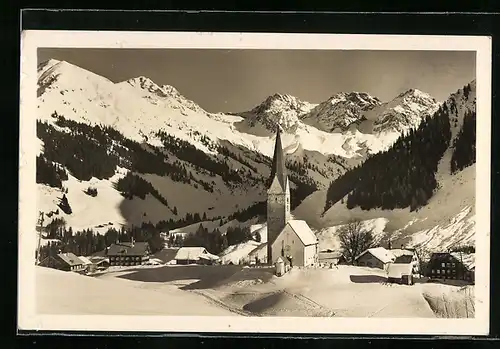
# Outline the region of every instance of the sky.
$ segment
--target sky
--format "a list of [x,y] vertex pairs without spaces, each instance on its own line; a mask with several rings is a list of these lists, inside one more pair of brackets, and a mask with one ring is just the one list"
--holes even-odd
[[276,93],[289,94],[307,102],[319,103],[339,92],[366,92],[386,102],[412,87],[428,93],[441,102],[475,78],[475,51],[373,51],[325,50],[223,50],[191,49],[99,49],[77,48],[44,48],[38,50],[38,62],[50,59],[64,60],[117,82],[140,76],[146,76],[159,85],[172,85],[187,98],[193,100],[208,112],[239,112],[249,110],[258,105],[268,96]]

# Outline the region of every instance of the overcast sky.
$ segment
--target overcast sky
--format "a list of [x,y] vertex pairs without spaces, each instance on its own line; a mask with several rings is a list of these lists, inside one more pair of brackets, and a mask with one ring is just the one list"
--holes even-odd
[[147,76],[159,85],[168,84],[178,89],[181,94],[197,103],[209,112],[235,112],[248,110],[259,104],[268,96],[275,93],[290,94],[310,103],[318,103],[339,92],[359,91],[369,93],[385,102],[411,88],[416,88],[428,93],[437,99],[442,100],[475,78],[475,52],[427,51],[360,51],[320,50],[314,51],[292,50],[236,50],[134,49],[39,49],[38,54],[39,63],[51,58],[66,61],[118,82],[139,76]]

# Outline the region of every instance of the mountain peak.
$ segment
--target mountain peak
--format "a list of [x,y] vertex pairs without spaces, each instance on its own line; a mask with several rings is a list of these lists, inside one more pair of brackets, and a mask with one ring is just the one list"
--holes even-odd
[[355,91],[351,92],[344,92],[336,93],[327,100],[319,104],[306,115],[302,119],[309,124],[327,132],[332,132],[336,130],[346,131],[353,123],[358,123],[364,120],[364,113],[380,105],[381,101],[377,98],[365,92],[360,92]]
[[396,98],[407,98],[405,97],[414,98],[427,99],[436,101],[435,100],[431,95],[418,89],[412,88],[409,89],[399,94]]
[[266,98],[263,102],[252,109],[252,110],[235,114],[246,118],[249,127],[253,127],[259,124],[269,131],[274,132],[276,131],[276,125],[280,125],[284,132],[294,133],[299,124],[299,117],[309,112],[315,105],[302,101],[298,98],[289,94],[275,93]]
[[383,110],[374,124],[374,131],[379,132],[401,132],[418,127],[423,119],[428,115],[432,115],[437,109],[439,105],[438,101],[429,94],[418,89],[412,88],[401,93],[392,100],[382,106]]

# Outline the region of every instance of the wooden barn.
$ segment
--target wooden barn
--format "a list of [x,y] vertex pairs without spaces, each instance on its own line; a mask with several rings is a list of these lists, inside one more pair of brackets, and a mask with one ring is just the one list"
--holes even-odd
[[81,272],[85,270],[85,266],[84,262],[77,257],[77,256],[72,253],[60,253],[54,256],[49,256],[44,259],[40,262],[40,266],[52,268],[67,271]]

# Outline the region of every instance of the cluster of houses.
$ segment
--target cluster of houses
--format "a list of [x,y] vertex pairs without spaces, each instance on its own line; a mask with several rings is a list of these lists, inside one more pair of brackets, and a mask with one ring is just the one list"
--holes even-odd
[[[410,285],[414,283],[413,277],[418,274],[433,280],[463,280],[469,282],[474,282],[475,276],[475,253],[453,252],[447,252],[431,253],[429,260],[424,263],[421,263],[415,249],[401,247],[396,249],[380,247],[370,248],[355,257],[355,265],[380,269],[386,271],[388,281],[398,283]],[[320,261],[326,261],[335,264],[342,264],[346,263],[345,257],[338,253],[320,253]]]
[[59,270],[76,272],[84,274],[90,273],[101,270],[106,270],[109,266],[109,259],[107,258],[95,256],[95,257],[76,256],[75,254],[71,253],[59,253],[53,256],[49,256],[40,261],[39,265],[45,267],[53,268]]

